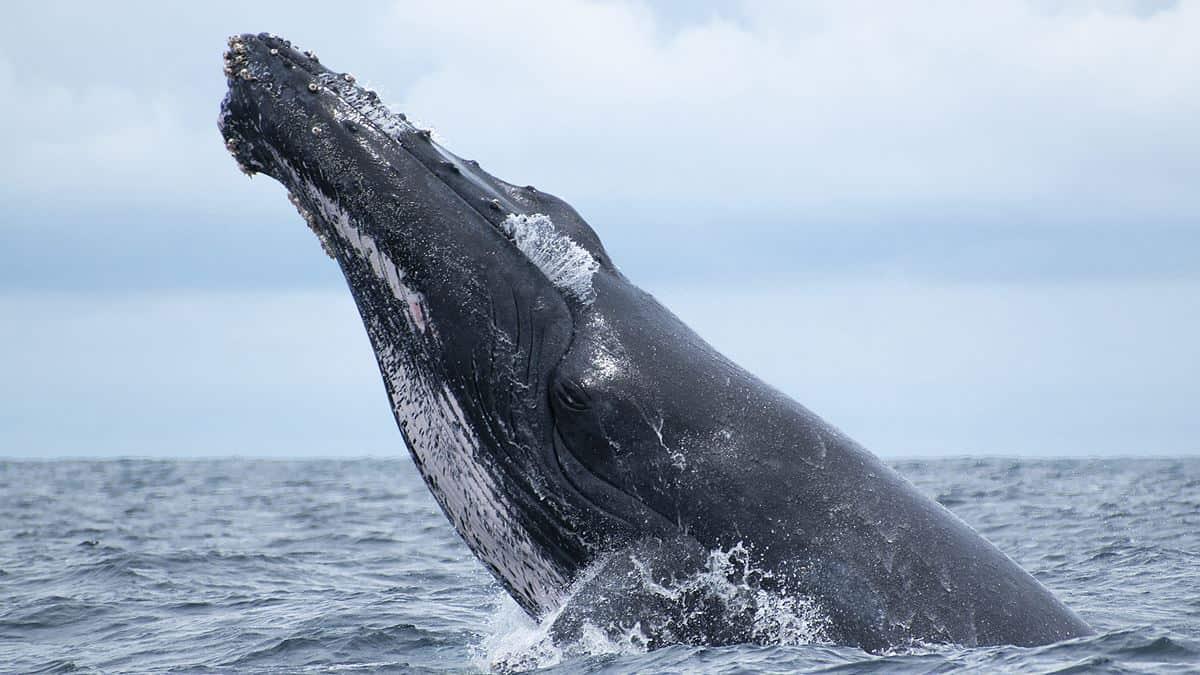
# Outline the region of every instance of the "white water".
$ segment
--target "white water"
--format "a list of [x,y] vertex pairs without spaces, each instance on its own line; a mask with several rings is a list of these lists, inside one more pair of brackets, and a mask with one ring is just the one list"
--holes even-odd
[[[753,611],[752,635],[759,643],[781,645],[826,644],[827,618],[819,606],[808,597],[761,590],[755,580],[770,579],[771,573],[753,566],[749,549],[741,543],[727,550],[717,549],[711,551],[704,570],[663,585],[653,580],[647,566],[634,558],[634,564],[643,571],[640,590],[674,601],[699,596],[716,599],[733,615]],[[638,622],[629,627],[615,626],[610,620],[600,625],[585,622],[579,639],[567,644],[555,644],[550,631],[565,607],[575,601],[582,587],[593,580],[606,559],[600,559],[581,574],[558,609],[537,621],[530,618],[507,596],[501,596],[486,637],[478,648],[477,663],[482,668],[510,672],[550,667],[574,658],[620,654],[624,655],[645,653],[649,641]]]
[[549,217],[542,214],[522,215],[510,214],[502,223],[502,228],[522,253],[541,270],[554,285],[575,299],[588,303],[595,297],[591,278],[599,268],[599,264],[592,254],[567,235],[558,231]]

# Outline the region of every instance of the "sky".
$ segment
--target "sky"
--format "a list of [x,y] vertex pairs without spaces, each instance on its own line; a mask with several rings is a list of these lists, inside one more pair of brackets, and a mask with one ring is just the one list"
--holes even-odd
[[0,191],[0,457],[127,456],[385,456],[406,454],[344,280],[272,180],[239,174],[216,130],[226,36],[267,30],[289,38],[380,92],[386,102],[432,128],[448,147],[512,182],[535,185],[569,200],[597,230],[619,267],[729,355],[884,457],[959,455],[1080,456],[1200,455],[1200,48],[1200,3],[1154,1],[934,2],[642,1],[312,3],[294,1],[257,3],[18,3],[0,26]]

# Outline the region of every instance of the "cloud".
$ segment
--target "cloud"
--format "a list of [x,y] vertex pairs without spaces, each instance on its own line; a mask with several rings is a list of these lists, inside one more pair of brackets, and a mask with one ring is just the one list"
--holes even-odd
[[[29,270],[62,269],[54,287],[136,286],[138,268],[161,268],[153,284],[305,284],[313,278],[245,250],[292,252],[310,244],[277,187],[264,178],[249,183],[233,168],[213,127],[224,85],[218,63],[226,34],[265,28],[288,36],[379,89],[387,101],[434,125],[454,150],[478,159],[498,175],[561,194],[588,216],[626,271],[673,278],[702,275],[705,260],[722,251],[714,271],[729,275],[874,274],[883,268],[917,276],[1188,276],[1197,274],[1200,161],[1200,53],[1191,46],[1200,29],[1200,8],[1193,3],[1128,2],[983,3],[745,2],[446,2],[353,5],[278,2],[244,5],[22,5],[0,29],[0,84],[15,103],[0,109],[0,134],[10,159],[0,171],[0,245],[22,252],[24,267],[0,273],[0,284],[39,287],[50,282]],[[106,240],[128,263],[97,269],[86,253]],[[133,223],[129,228],[98,229],[97,223]],[[157,261],[175,255],[175,268]]]
[[717,15],[664,36],[644,5],[570,2],[520,6],[447,2],[420,9],[398,5],[387,26],[402,35],[400,53],[438,54],[436,66],[402,93],[401,106],[435,122],[445,135],[509,172],[560,185],[560,191],[595,201],[739,206],[756,215],[804,210],[807,216],[844,218],[846,209],[877,213],[938,205],[1021,208],[1032,201],[1063,216],[1112,214],[1162,216],[1197,208],[1197,195],[1185,185],[1200,169],[1195,121],[1200,91],[1194,84],[1200,56],[1187,46],[1200,28],[1200,7],[1180,6],[1148,16],[1073,5],[1056,12],[1038,11],[1032,4],[748,2],[733,19]]
[[1195,344],[1200,253],[1200,50],[1200,5],[1149,0],[975,3],[820,1],[405,2],[346,5],[278,0],[258,3],[23,3],[10,7],[0,28],[0,145],[7,153],[0,175],[0,369],[13,385],[0,392],[0,447],[14,454],[362,454],[400,449],[350,297],[336,287],[341,278],[270,179],[245,180],[225,153],[215,127],[225,35],[269,29],[315,50],[333,67],[348,69],[497,174],[565,196],[595,225],[618,264],[726,352],[878,451],[891,455],[937,452],[1194,453]]
[[99,204],[123,206],[150,204],[168,205],[176,200],[199,201],[204,188],[215,181],[201,179],[198,187],[193,181],[197,174],[224,174],[225,159],[210,134],[189,126],[188,116],[168,94],[102,83],[72,87],[56,84],[39,85],[19,78],[11,64],[0,62],[0,87],[9,92],[22,92],[1,121],[14,137],[10,146],[15,152],[0,170],[7,193],[24,200],[68,200],[90,205]]

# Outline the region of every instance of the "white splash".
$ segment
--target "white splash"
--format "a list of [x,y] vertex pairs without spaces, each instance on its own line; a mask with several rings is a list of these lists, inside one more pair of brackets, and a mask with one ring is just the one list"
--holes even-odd
[[[772,574],[753,565],[748,547],[740,543],[728,549],[715,549],[710,552],[704,569],[663,584],[656,581],[647,564],[635,558],[631,560],[640,573],[630,593],[646,592],[674,602],[684,602],[700,597],[719,601],[724,608],[726,621],[749,622],[748,633],[755,644],[798,645],[827,643],[829,619],[816,602],[807,596],[764,590],[758,585],[762,580],[771,578]],[[531,620],[507,595],[499,599],[487,635],[478,647],[477,660],[481,669],[505,672],[516,672],[557,666],[569,658],[646,653],[650,641],[639,622],[632,626],[598,625],[584,621],[578,639],[568,644],[555,644],[551,630],[564,609],[601,570],[606,559],[600,558],[580,573],[558,608],[538,621]]]
[[[559,608],[538,621],[531,619],[507,596],[501,598],[484,639],[477,649],[476,661],[481,670],[506,673],[523,672],[553,667],[568,659],[591,656],[637,654],[647,652],[648,640],[638,624],[617,634],[588,622],[581,625],[579,638],[570,644],[557,644],[552,637],[551,631],[562,610],[582,585],[577,580]],[[581,573],[583,580],[589,579],[599,566],[595,565]]]
[[480,671],[521,672],[549,667],[560,664],[565,656],[563,650],[552,641],[549,632],[552,620],[539,622],[532,620],[506,593],[497,598],[497,607],[489,622],[484,640],[475,648],[475,661]]
[[824,642],[828,629],[828,617],[811,597],[791,593],[765,590],[759,586],[761,581],[772,579],[773,573],[754,566],[749,548],[741,542],[727,550],[719,548],[710,551],[705,570],[693,575],[676,580],[669,586],[657,585],[646,566],[634,561],[642,572],[644,588],[671,600],[692,596],[710,597],[720,601],[731,617],[738,617],[752,613],[750,633],[754,641],[761,644],[796,645]]
[[501,224],[503,230],[526,257],[537,266],[554,285],[581,302],[589,303],[595,298],[591,278],[599,268],[599,263],[592,254],[568,236],[558,231],[549,217],[543,214],[520,215],[510,214]]
[[748,583],[751,578],[769,579],[774,576],[771,572],[753,567],[749,549],[740,543],[726,551],[718,549],[711,552],[706,577],[720,586],[722,593],[747,593],[753,596],[754,618],[752,624],[752,633],[756,641],[769,644],[796,645],[826,642],[829,626],[829,617],[813,598],[803,595],[784,592],[767,591]]

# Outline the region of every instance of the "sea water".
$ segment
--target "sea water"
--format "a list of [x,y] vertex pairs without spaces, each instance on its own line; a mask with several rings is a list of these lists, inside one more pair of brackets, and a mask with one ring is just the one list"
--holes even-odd
[[711,648],[678,646],[645,653],[635,641],[615,643],[598,635],[565,651],[546,641],[544,629],[524,616],[461,542],[404,456],[391,459],[297,461],[215,460],[0,461],[0,672],[457,672],[538,667],[560,672],[948,672],[953,671],[1200,672],[1200,458],[1076,460],[954,459],[893,462],[897,469],[999,546],[1098,630],[1095,636],[1037,648],[942,646],[882,655],[821,643]]

